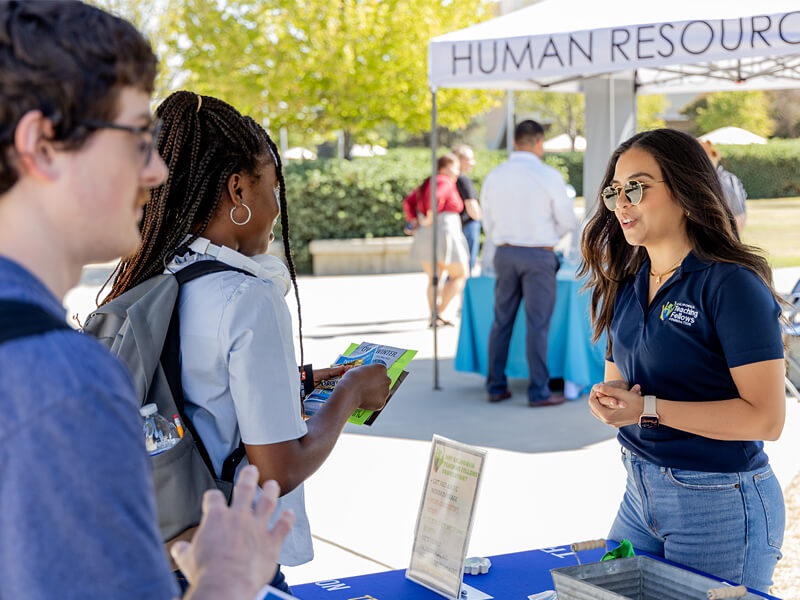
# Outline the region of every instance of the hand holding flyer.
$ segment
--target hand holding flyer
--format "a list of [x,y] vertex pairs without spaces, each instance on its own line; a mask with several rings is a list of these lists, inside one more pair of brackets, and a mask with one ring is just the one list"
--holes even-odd
[[[352,343],[332,366],[343,365],[352,368],[369,364],[383,364],[387,369],[387,374],[391,382],[388,401],[405,378],[407,373],[404,369],[415,355],[417,351],[385,346],[372,343],[363,342],[359,344]],[[311,416],[327,401],[341,377],[334,377],[329,379],[322,380],[304,400],[305,415]],[[349,423],[372,425],[380,411],[373,411],[362,409],[357,409],[350,418]]]

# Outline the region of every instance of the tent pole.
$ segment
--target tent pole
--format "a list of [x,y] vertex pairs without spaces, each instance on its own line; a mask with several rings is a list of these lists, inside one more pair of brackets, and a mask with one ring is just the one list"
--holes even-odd
[[433,305],[432,310],[433,352],[434,356],[433,365],[433,390],[440,390],[439,381],[438,354],[438,306],[437,302],[438,290],[437,231],[437,200],[436,191],[437,163],[437,146],[438,142],[437,129],[437,115],[436,88],[432,86],[432,118],[431,141],[432,158],[431,193],[431,208],[433,220],[432,225],[432,269]]
[[513,134],[515,125],[514,122],[514,114],[515,110],[514,103],[514,94],[513,90],[507,90],[506,109],[506,144],[507,154],[510,155],[513,150]]
[[614,78],[612,73],[609,77],[609,129],[610,151],[612,154],[617,145],[615,130],[615,101]]

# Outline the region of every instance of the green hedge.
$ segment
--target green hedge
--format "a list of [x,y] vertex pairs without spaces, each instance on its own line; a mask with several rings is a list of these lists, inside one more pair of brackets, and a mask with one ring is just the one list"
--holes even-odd
[[731,146],[719,146],[723,166],[741,179],[749,198],[780,198],[800,195],[800,139],[791,140],[774,140],[765,145]]
[[[285,166],[292,244],[298,272],[311,272],[311,257],[307,244],[314,239],[347,239],[403,235],[402,199],[431,173],[431,152],[424,148],[398,148],[390,151],[386,156],[343,161],[338,160],[292,161]],[[768,198],[800,195],[800,140],[771,141],[768,145],[734,146],[720,146],[724,165],[741,178],[750,198]],[[545,154],[545,162],[559,168],[581,196],[582,192],[583,153]],[[472,177],[478,188],[489,171],[506,159],[505,151],[478,151]]]
[[[311,272],[311,257],[307,244],[314,239],[349,239],[403,235],[404,218],[402,211],[402,201],[405,195],[422,180],[423,166],[410,167],[405,161],[382,158],[352,161],[332,160],[293,162],[286,165],[285,176],[290,224],[290,234],[297,271]],[[281,235],[276,227],[276,238]]]

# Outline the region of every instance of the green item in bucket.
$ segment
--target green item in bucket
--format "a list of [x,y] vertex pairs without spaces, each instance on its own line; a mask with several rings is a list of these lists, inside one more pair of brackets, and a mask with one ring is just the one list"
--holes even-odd
[[601,561],[612,560],[612,559],[633,557],[635,554],[631,542],[625,539],[623,539],[618,547],[608,552],[602,557]]

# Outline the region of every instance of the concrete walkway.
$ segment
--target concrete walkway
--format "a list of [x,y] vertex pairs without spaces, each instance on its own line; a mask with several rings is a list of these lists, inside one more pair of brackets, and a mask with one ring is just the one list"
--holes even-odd
[[[470,555],[492,555],[606,536],[624,490],[624,474],[614,430],[592,418],[584,398],[555,407],[529,409],[525,402],[526,381],[511,381],[512,399],[496,406],[487,404],[481,376],[454,372],[452,359],[457,341],[457,328],[439,329],[439,373],[441,390],[433,391],[433,335],[428,328],[424,295],[426,280],[422,274],[327,277],[300,277],[299,284],[303,309],[305,360],[321,367],[331,363],[350,342],[370,341],[419,350],[407,379],[373,427],[347,426],[332,455],[306,485],[307,504],[317,558],[309,564],[285,570],[290,585],[406,567],[433,433],[486,448],[488,455],[469,551]],[[773,467],[785,487],[800,469],[800,405],[787,400],[787,421],[781,441],[766,444]],[[69,311],[86,316],[108,266],[88,267],[83,284],[67,296]],[[778,287],[791,287],[798,276],[787,272]],[[296,318],[294,299],[286,298]]]

